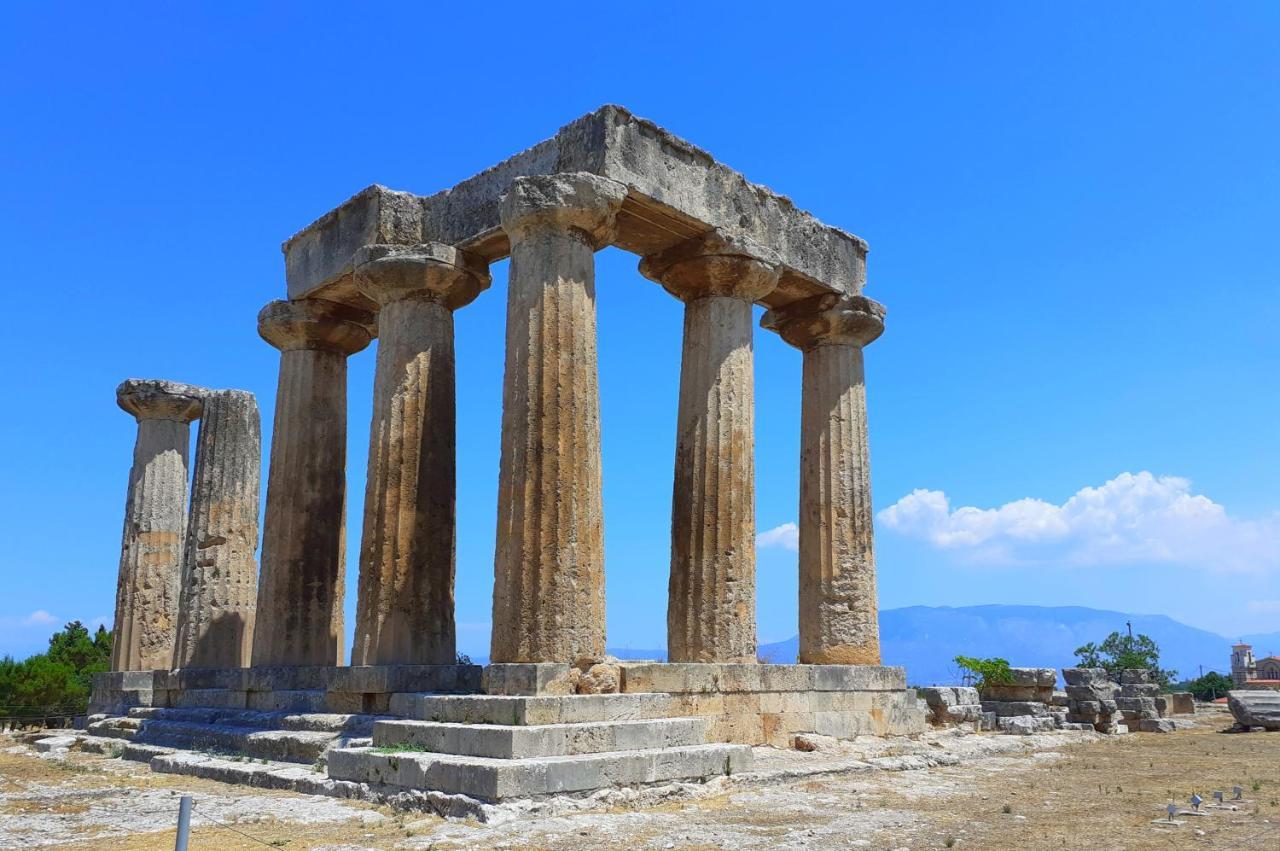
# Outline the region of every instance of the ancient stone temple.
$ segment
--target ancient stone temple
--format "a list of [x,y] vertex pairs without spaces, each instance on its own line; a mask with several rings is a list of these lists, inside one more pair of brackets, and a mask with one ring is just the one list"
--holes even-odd
[[[370,186],[284,243],[286,300],[268,303],[258,318],[261,336],[281,352],[256,605],[236,603],[253,629],[252,645],[207,666],[183,649],[173,666],[131,660],[95,681],[95,698],[101,727],[181,748],[194,723],[217,727],[226,747],[285,761],[308,762],[323,754],[329,782],[382,790],[409,787],[489,799],[722,774],[749,766],[752,745],[789,746],[797,732],[839,736],[918,732],[925,722],[900,668],[880,666],[863,350],[884,331],[884,308],[862,294],[867,246],[717,162],[710,155],[618,107],[606,106],[562,128],[554,137],[442,192],[427,197]],[[594,254],[609,245],[637,254],[640,272],[683,303],[684,324],[674,465],[667,662],[618,662],[605,655],[605,582]],[[491,663],[483,668],[455,664],[455,313],[487,293],[491,263],[509,257]],[[802,352],[800,428],[800,664],[760,664],[756,655],[753,304],[767,309],[762,325]],[[342,667],[347,357],[377,339],[373,406],[351,667]],[[175,459],[164,499],[172,514],[181,472]],[[225,728],[236,725],[273,736],[238,740]],[[295,726],[306,712],[345,718]],[[186,445],[174,419],[166,446]],[[405,745],[392,758],[369,745]],[[190,759],[162,769],[200,771]],[[209,585],[199,570],[187,570],[188,582]]]

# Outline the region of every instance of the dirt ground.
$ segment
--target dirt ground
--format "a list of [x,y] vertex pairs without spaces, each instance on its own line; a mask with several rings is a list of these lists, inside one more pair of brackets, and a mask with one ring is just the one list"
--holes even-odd
[[[723,780],[693,793],[643,799],[642,805],[576,810],[535,809],[500,824],[452,821],[355,802],[254,789],[150,772],[143,765],[74,752],[65,758],[42,757],[11,739],[0,737],[0,848],[172,849],[178,797],[183,792],[196,797],[191,849],[403,849],[519,848],[588,850],[600,849],[822,848],[1145,849],[1193,848],[1280,849],[1280,734],[1227,734],[1229,715],[1199,716],[1197,727],[1168,734],[1138,734],[1074,743],[1069,733],[1021,742],[1015,737],[973,737],[916,746],[959,755],[959,763],[914,770],[878,770],[839,753],[802,754],[760,751],[756,761],[773,772],[769,780]],[[1178,825],[1155,825],[1171,801],[1183,803],[1197,791],[1212,805],[1212,790],[1243,786],[1245,802],[1236,808],[1177,817]],[[788,778],[789,767],[820,759],[831,774]],[[991,753],[980,749],[993,741],[1013,752]]]

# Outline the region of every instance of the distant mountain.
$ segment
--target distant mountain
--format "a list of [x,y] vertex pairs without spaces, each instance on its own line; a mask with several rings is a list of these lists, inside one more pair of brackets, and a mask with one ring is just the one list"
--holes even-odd
[[[957,683],[959,674],[951,660],[957,655],[1006,657],[1014,666],[1039,666],[1060,668],[1075,664],[1074,649],[1088,642],[1100,642],[1112,631],[1124,631],[1129,620],[1135,633],[1148,634],[1160,647],[1162,667],[1176,669],[1181,677],[1198,677],[1200,666],[1229,674],[1231,639],[1192,627],[1162,615],[1133,614],[1080,607],[1052,607],[997,605],[963,607],[910,607],[880,611],[882,654],[885,664],[906,666],[909,683],[919,685]],[[785,641],[760,646],[760,656],[779,662],[794,662],[798,652],[798,636]],[[1280,652],[1280,634],[1244,636],[1264,656],[1271,648]]]
[[[1077,663],[1072,651],[1089,642],[1100,642],[1113,631],[1124,631],[1130,621],[1134,632],[1150,635],[1160,647],[1162,667],[1175,669],[1181,678],[1198,677],[1201,667],[1229,675],[1231,645],[1237,640],[1185,625],[1164,615],[1142,615],[1080,607],[1049,607],[1006,605],[987,605],[964,607],[934,607],[916,606],[880,611],[882,654],[885,664],[905,666],[909,683],[916,685],[959,683],[959,674],[952,660],[956,655],[1005,657],[1015,666],[1069,667]],[[785,641],[759,646],[760,657],[778,663],[795,663],[798,653],[798,635]],[[1280,633],[1238,636],[1252,645],[1258,658],[1280,652]],[[619,659],[666,659],[665,649],[638,649],[610,647],[607,652]],[[486,664],[485,657],[472,657],[477,664]]]

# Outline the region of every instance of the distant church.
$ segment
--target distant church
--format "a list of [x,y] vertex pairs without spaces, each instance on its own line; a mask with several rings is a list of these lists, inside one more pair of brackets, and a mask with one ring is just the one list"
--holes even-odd
[[1251,645],[1240,643],[1232,646],[1231,665],[1231,674],[1234,685],[1238,688],[1267,688],[1280,689],[1280,656],[1274,655],[1255,661]]

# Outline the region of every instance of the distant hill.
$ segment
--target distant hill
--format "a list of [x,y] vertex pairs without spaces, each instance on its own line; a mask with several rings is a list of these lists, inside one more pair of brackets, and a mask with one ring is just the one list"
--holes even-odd
[[[1199,666],[1228,674],[1231,639],[1186,625],[1162,615],[1142,615],[1080,607],[1053,607],[998,605],[962,607],[934,607],[914,606],[880,612],[882,653],[885,664],[906,666],[909,682],[919,685],[952,683],[959,680],[952,659],[957,655],[1006,657],[1014,666],[1042,666],[1059,668],[1075,664],[1074,650],[1085,643],[1102,641],[1111,631],[1124,631],[1129,620],[1135,633],[1148,634],[1160,647],[1163,667],[1176,669],[1181,677],[1198,676]],[[760,655],[778,662],[794,662],[798,651],[798,636],[786,641],[761,646]],[[1280,634],[1243,636],[1265,654],[1270,646],[1280,651]]]

